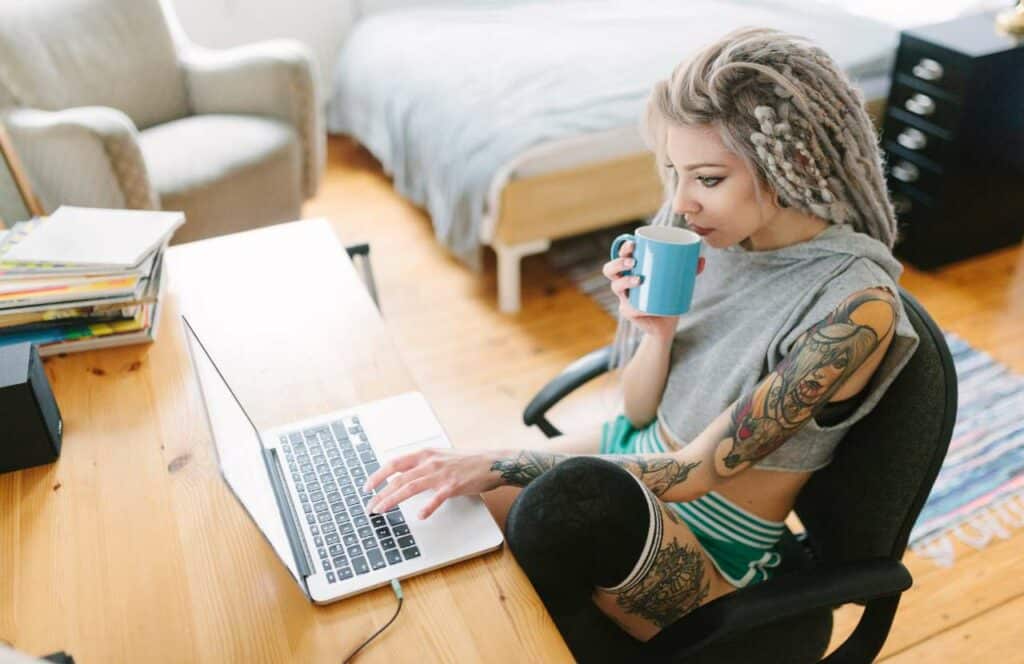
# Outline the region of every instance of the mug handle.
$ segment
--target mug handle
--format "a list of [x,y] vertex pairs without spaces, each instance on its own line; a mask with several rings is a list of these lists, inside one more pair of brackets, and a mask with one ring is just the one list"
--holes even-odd
[[636,245],[636,240],[635,235],[628,233],[620,235],[613,240],[610,251],[610,256],[611,260],[619,259],[619,252],[621,245],[628,241],[632,241]]

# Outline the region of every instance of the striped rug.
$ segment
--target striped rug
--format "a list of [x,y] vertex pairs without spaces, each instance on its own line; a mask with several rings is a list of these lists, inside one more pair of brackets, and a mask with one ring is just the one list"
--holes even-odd
[[959,409],[950,448],[931,493],[911,533],[910,544],[914,551],[947,566],[953,563],[953,537],[975,548],[982,548],[995,539],[1009,539],[1013,528],[1024,526],[1024,417],[1024,379],[952,334],[945,333],[953,357],[959,382]]
[[[1017,375],[951,333],[945,333],[953,357],[959,382],[959,405],[957,421],[948,454],[931,493],[911,534],[909,547],[920,555],[931,558],[939,565],[950,566],[954,560],[954,538],[976,548],[982,548],[994,540],[1010,538],[1013,528],[1024,527],[1024,376]],[[547,256],[551,266],[565,275],[612,316],[617,316],[617,302],[600,270],[607,257],[608,248],[616,235],[636,229],[636,222],[554,242]]]

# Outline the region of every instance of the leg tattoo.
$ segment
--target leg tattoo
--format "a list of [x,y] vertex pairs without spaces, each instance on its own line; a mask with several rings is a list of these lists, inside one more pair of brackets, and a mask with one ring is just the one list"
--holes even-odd
[[685,544],[680,545],[674,536],[671,541],[660,548],[649,571],[633,585],[621,592],[617,599],[617,605],[626,611],[640,616],[663,628],[671,624],[699,606],[709,593],[710,581],[706,578],[703,559],[696,547]]

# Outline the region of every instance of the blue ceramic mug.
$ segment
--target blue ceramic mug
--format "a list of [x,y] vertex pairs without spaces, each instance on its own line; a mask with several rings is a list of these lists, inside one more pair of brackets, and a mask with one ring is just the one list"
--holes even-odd
[[641,284],[629,289],[629,303],[637,310],[652,315],[675,316],[687,312],[691,305],[701,248],[701,237],[692,231],[670,226],[649,225],[638,228],[634,234],[623,234],[616,238],[611,245],[611,256],[613,260],[619,257],[619,250],[624,242],[633,241],[635,246],[633,256],[636,261],[633,268],[622,273],[626,276],[641,276]]

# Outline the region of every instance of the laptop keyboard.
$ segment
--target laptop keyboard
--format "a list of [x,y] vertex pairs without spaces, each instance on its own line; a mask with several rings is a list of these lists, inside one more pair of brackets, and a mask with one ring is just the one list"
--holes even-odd
[[362,490],[366,478],[381,467],[356,416],[283,435],[280,440],[289,472],[299,494],[302,516],[314,541],[316,554],[330,584],[419,557],[420,553],[399,506],[379,515],[368,515],[364,508],[376,492]]

